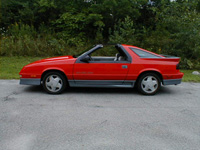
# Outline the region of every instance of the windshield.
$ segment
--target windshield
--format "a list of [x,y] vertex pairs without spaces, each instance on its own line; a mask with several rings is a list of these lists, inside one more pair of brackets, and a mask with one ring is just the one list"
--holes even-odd
[[90,46],[90,47],[76,55],[73,55],[74,58],[76,58],[80,56],[84,53],[88,51],[94,47],[95,46]]

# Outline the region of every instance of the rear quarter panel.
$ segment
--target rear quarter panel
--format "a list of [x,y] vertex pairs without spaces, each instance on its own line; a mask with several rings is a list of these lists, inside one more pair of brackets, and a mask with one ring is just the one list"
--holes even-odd
[[179,58],[141,58],[136,54],[129,48],[131,46],[124,46],[124,47],[132,57],[132,62],[129,69],[126,80],[137,80],[138,76],[142,73],[146,71],[154,71],[158,72],[162,75],[163,79],[175,79],[182,78],[183,74],[180,71],[176,69],[176,65],[179,63]]

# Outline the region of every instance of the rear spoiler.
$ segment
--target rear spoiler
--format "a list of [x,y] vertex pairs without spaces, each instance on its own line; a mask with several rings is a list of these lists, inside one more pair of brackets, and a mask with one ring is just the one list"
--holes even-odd
[[158,54],[167,58],[179,58],[181,57],[172,56],[170,55],[160,54]]
[[146,57],[142,58],[141,56],[142,59],[149,60],[155,60],[164,61],[168,61],[179,62],[180,61],[180,57],[173,56],[161,54],[158,55],[162,56],[164,57],[156,58],[144,58]]

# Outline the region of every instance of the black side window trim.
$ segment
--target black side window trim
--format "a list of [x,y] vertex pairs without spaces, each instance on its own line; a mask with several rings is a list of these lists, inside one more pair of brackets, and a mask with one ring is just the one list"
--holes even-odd
[[[132,57],[130,55],[124,48],[121,44],[117,44],[116,47],[116,48],[120,48],[125,54],[126,55],[128,60],[126,61],[106,61],[92,62],[92,61],[89,63],[131,63],[132,61]],[[78,57],[75,63],[84,63],[86,62],[82,62],[81,59],[85,57],[87,55],[93,52],[94,51],[95,51],[100,48],[102,48],[102,45],[98,45],[88,51],[82,55]]]
[[[132,62],[126,61],[89,61],[89,63],[96,63],[100,64],[105,63],[103,64],[108,63],[110,64],[113,63],[111,64],[116,63],[126,63],[130,64]],[[86,62],[82,62],[80,63],[84,63]]]

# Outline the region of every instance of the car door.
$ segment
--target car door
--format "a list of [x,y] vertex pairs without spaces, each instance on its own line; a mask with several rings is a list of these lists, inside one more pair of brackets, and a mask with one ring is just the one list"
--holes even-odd
[[127,75],[130,63],[128,62],[116,62],[118,63],[110,62],[95,62],[91,61],[87,63],[81,62],[79,62],[74,64],[74,68],[73,75],[75,83],[80,84],[122,84],[124,81]]
[[[117,45],[113,48],[112,46],[109,50],[113,50],[112,55],[109,52],[108,56],[106,53],[109,49],[103,49],[103,45],[97,45],[92,49],[80,56],[76,61],[74,65],[73,74],[73,79],[74,79],[72,83],[74,86],[79,85],[115,85],[113,86],[118,85],[124,84],[123,83],[126,78],[131,62],[131,58],[129,54],[125,51],[121,45]],[[115,59],[119,57],[116,56],[120,56],[124,58],[125,59]]]

